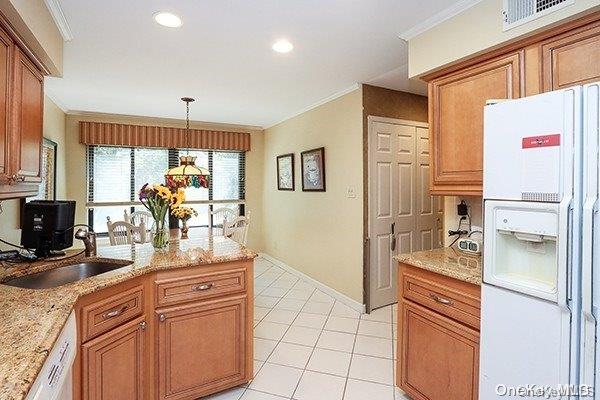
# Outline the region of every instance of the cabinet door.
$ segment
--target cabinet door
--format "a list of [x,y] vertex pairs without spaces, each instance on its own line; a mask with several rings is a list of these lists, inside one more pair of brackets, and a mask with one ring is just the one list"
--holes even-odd
[[10,128],[9,124],[10,120],[10,96],[12,84],[11,80],[12,60],[14,48],[12,40],[4,31],[0,29],[0,184],[4,184],[8,183],[10,175],[9,171],[10,167],[8,164],[9,158],[9,136]]
[[517,52],[434,80],[429,83],[429,104],[430,126],[432,132],[430,145],[432,157],[431,180],[430,190],[432,194],[447,195],[461,194],[466,195],[481,195],[483,174],[483,112],[487,99],[503,99],[520,97],[522,80],[521,75],[522,52]]
[[550,91],[593,82],[600,80],[600,24],[596,23],[594,25],[585,27],[554,38],[542,44],[543,72],[544,79],[543,84],[544,91]]
[[143,316],[112,330],[82,345],[82,398],[86,400],[139,400],[144,398],[143,386],[144,352],[144,345],[146,325]]
[[246,335],[246,296],[241,297],[231,297],[209,302],[196,303],[157,310],[158,338],[158,382],[160,399],[191,399],[201,397],[238,384],[244,383],[246,378]]
[[415,400],[476,400],[478,396],[479,342],[478,332],[408,301],[402,300],[399,317],[400,317],[398,373],[398,385]]
[[16,48],[15,55],[14,98],[12,143],[13,141],[11,156],[13,163],[12,173],[17,175],[18,182],[41,182],[41,156],[43,137],[43,76],[23,52]]

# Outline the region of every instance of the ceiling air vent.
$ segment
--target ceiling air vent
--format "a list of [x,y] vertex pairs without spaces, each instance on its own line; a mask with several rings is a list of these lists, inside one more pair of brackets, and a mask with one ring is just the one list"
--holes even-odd
[[503,30],[506,31],[515,27],[553,12],[572,4],[574,4],[575,0],[503,0]]

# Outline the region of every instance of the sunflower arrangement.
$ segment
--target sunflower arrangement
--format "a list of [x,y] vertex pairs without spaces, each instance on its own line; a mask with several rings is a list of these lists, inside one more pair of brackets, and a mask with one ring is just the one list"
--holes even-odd
[[185,223],[186,222],[191,218],[198,215],[197,211],[194,209],[189,207],[179,206],[177,207],[172,209],[172,215]]
[[155,221],[155,232],[153,233],[152,240],[154,248],[158,250],[164,249],[168,243],[169,235],[168,231],[165,226],[167,213],[171,210],[178,208],[185,200],[185,191],[181,188],[175,190],[163,185],[157,184],[152,185],[146,184],[140,189],[139,198],[142,204],[152,215]]

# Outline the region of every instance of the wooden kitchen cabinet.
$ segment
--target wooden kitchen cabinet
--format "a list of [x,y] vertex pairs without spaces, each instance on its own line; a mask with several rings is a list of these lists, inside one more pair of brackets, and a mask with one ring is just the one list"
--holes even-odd
[[77,303],[75,308],[78,324],[78,350],[73,369],[74,400],[157,400],[192,400],[246,383],[253,378],[253,314],[254,310],[253,277],[253,262],[248,260],[160,271],[138,277],[84,296]]
[[483,110],[486,100],[522,97],[584,84],[600,80],[600,11],[551,28],[522,39],[446,67],[422,77],[429,85],[430,155],[430,193],[437,195],[482,195],[483,141]]
[[144,398],[144,370],[146,363],[144,352],[144,346],[147,323],[143,316],[108,332],[82,345],[82,378],[83,398],[90,400],[139,400]]
[[12,84],[12,74],[11,76],[14,45],[11,38],[5,32],[0,29],[0,186],[4,182],[8,182],[10,178],[9,151],[9,143],[11,143],[11,127],[9,126],[10,118],[10,100]]
[[432,157],[430,192],[436,195],[481,195],[483,179],[483,110],[487,99],[503,99],[520,97],[522,81],[522,52],[520,51],[435,79],[429,83],[429,113],[431,132],[430,150]]
[[43,103],[44,99],[43,88],[43,76],[21,50],[17,48],[15,52],[13,118],[13,134],[11,156],[13,163],[12,171],[17,177],[17,183],[39,183],[41,179],[41,156],[43,137]]
[[400,263],[398,282],[399,289],[397,358],[396,365],[396,384],[414,400],[478,400],[479,364],[480,287],[476,285]]
[[0,26],[0,199],[16,198],[36,195],[41,178],[41,164],[43,137],[43,103],[44,99],[43,84],[43,74],[39,68],[17,44],[11,35]]
[[543,73],[543,91],[550,91],[593,82],[600,81],[600,23],[595,23],[566,33],[550,39],[542,43]]
[[159,399],[194,399],[246,382],[246,307],[247,301],[245,296],[236,296],[213,301],[183,305],[157,311],[158,337],[158,369]]

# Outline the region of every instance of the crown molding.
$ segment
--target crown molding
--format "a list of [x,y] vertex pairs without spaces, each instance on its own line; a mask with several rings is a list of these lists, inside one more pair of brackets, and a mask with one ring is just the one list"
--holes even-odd
[[359,82],[352,85],[325,98],[318,101],[284,118],[279,120],[276,122],[262,128],[265,130],[275,126],[283,122],[302,114],[315,108],[338,98],[353,91],[358,89],[360,86]]
[[422,22],[403,32],[398,35],[400,39],[407,41],[434,27],[439,24],[457,15],[481,2],[483,0],[461,0]]
[[43,0],[52,17],[58,29],[62,36],[64,41],[71,41],[74,37],[70,27],[65,16],[61,6],[59,0]]

